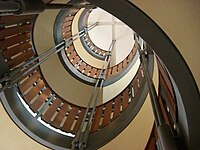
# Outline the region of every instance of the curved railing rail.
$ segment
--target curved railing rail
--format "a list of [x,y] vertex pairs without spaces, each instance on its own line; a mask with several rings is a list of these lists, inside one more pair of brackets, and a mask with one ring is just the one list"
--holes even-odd
[[[91,65],[84,61],[79,55],[76,50],[73,44],[71,45],[65,49],[66,55],[66,57],[73,67],[79,72],[87,77],[96,79],[99,75],[101,68],[98,68]],[[136,53],[138,47],[136,43],[135,43],[133,48],[127,57],[122,61],[114,66],[109,67],[108,70],[107,78],[111,77],[116,76],[122,72],[122,71],[128,67],[128,66],[132,61]],[[72,34],[71,28],[73,20],[73,19],[78,11],[80,10],[76,9],[75,10],[71,12],[72,11],[68,12],[71,14],[66,15],[65,19],[63,21],[61,35],[62,33],[62,38],[58,40],[61,41],[64,39],[69,38]],[[86,37],[88,36],[87,32],[85,33]],[[66,64],[64,65],[68,67],[68,65]],[[61,57],[65,57],[63,56],[62,56]],[[60,21],[62,21],[61,19]],[[66,58],[62,58],[64,59]],[[65,62],[64,60],[63,62]]]
[[[68,59],[75,68],[81,73],[82,73],[87,76],[93,78],[97,78],[101,70],[101,68],[98,68],[94,67],[87,63],[83,60],[81,58],[77,53],[73,45],[72,45],[64,50],[66,50],[66,55]],[[120,63],[116,65],[111,67],[108,69],[107,78],[114,76],[115,76],[123,71],[129,64],[133,59],[136,53],[137,49],[137,44],[135,44],[134,47],[128,56]]]
[[[90,54],[99,59],[104,59],[105,56],[107,51],[99,48],[92,42],[88,34],[85,35],[81,38],[80,39],[84,47]],[[82,29],[87,27],[88,25],[88,18],[92,9],[85,9],[82,13],[79,20],[78,24],[79,28],[79,30],[83,30]],[[98,21],[97,24],[98,26]],[[99,57],[96,57],[97,56]]]
[[90,38],[89,34],[86,34],[84,37],[85,42],[91,51],[92,51],[96,54],[100,55],[101,56],[105,56],[107,51],[102,49],[101,49],[94,44]]
[[[90,132],[94,132],[109,124],[110,122],[119,117],[122,112],[127,108],[129,104],[132,100],[137,94],[143,79],[143,71],[141,67],[132,82],[118,95],[111,100],[104,104],[97,106],[90,131]],[[63,99],[57,97],[53,102],[46,107],[46,111],[41,115],[43,120],[54,127],[62,130],[66,132],[76,133],[79,128],[85,112],[85,108],[78,106],[72,104]],[[42,107],[46,105],[53,94],[55,94],[45,83],[40,74],[40,71],[37,70],[28,76],[19,83],[19,88],[21,95],[26,102],[33,111],[35,113],[39,113]]]

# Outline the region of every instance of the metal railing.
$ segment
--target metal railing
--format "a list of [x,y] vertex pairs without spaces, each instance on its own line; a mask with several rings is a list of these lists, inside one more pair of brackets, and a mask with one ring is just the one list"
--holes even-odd
[[16,83],[23,77],[27,74],[34,70],[36,68],[54,55],[63,50],[67,47],[71,45],[74,41],[85,35],[88,31],[92,30],[97,24],[95,23],[89,27],[82,30],[78,33],[69,38],[62,41],[58,44],[47,50],[36,57],[33,58],[23,64],[12,70],[8,73],[4,74],[4,78],[3,76],[0,80],[0,93],[6,89],[11,87]]
[[173,150],[177,150],[177,146],[170,128],[165,122],[164,116],[163,116],[161,108],[156,91],[152,78],[151,78],[147,63],[147,59],[148,53],[147,49],[146,49],[144,44],[144,40],[139,37],[137,38],[135,35],[135,39],[138,39],[138,42],[140,45],[139,51],[140,55],[140,60],[144,70],[144,75],[148,86],[151,103],[155,121],[155,124],[157,129],[158,135],[157,148],[160,150],[169,150],[167,149]]
[[[109,66],[110,64],[111,56],[111,52],[114,46],[115,42],[116,41],[112,41],[112,42],[107,53],[105,57],[103,66],[102,66],[100,74],[97,80],[94,88],[90,97],[85,113],[80,127],[73,141],[72,142],[72,147],[71,149],[73,150],[77,148],[81,150],[82,150],[86,147],[89,133],[89,130],[91,126],[92,121],[94,114],[98,101],[99,95],[102,89],[104,82],[106,78],[106,74]],[[86,122],[86,126],[85,124]],[[89,120],[86,120],[87,119]]]

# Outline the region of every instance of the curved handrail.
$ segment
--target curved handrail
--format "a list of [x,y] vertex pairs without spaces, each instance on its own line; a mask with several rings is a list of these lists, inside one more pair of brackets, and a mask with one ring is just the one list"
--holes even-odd
[[[103,59],[106,54],[107,51],[97,47],[91,40],[88,34],[88,33],[83,37],[82,36],[81,41],[85,49],[95,57],[95,56],[99,56],[96,58],[100,59]],[[78,24],[79,26],[79,30],[80,30],[87,27],[87,21],[89,16],[92,9],[85,9],[82,13],[79,20]]]
[[[143,76],[143,71],[141,67],[132,82],[119,94],[111,100],[104,104],[97,106],[95,113],[94,119],[92,123],[91,132],[97,131],[98,129],[103,127],[107,125],[112,121],[118,117],[128,106],[132,99],[131,97],[135,97],[136,96],[142,82]],[[43,120],[48,123],[55,127],[60,129],[66,132],[76,133],[79,127],[86,108],[74,105],[67,102],[68,101],[58,98],[49,106],[49,108],[42,117]],[[55,94],[43,81],[39,71],[36,71],[25,78],[23,81],[19,83],[19,88],[21,95],[33,111],[34,113],[38,113],[43,105],[47,102],[51,95]],[[67,118],[71,118],[67,120],[62,124],[63,120]],[[102,124],[101,125],[100,120],[103,120]],[[73,123],[76,125],[72,128]],[[132,96],[129,94],[133,94]],[[113,115],[111,118],[111,114]],[[54,117],[53,119],[52,121],[52,117]]]
[[[82,74],[90,78],[95,79],[99,76],[100,70],[102,68],[99,68],[92,66],[83,60],[78,54],[75,49],[73,43],[72,45],[65,49],[66,54],[66,57],[73,67],[77,70]],[[127,57],[122,61],[114,66],[109,67],[108,71],[107,78],[111,77],[116,76],[122,72],[125,68],[127,68],[130,63],[133,59],[136,53],[137,49],[138,48],[136,43],[135,43],[133,48]],[[73,13],[69,12],[71,14],[66,15],[65,19],[63,21],[61,35],[62,33],[62,37],[59,41],[70,37],[72,35],[71,28],[73,20],[76,14],[79,10],[76,9]],[[65,66],[71,68],[65,62],[64,60]],[[63,57],[65,56],[61,55],[61,58],[64,59]],[[87,32],[86,34],[86,38],[88,36]],[[57,36],[56,38],[58,38]],[[67,70],[69,70],[68,68]]]
[[[72,45],[66,49],[66,55],[68,59],[75,68],[81,73],[91,78],[97,78],[100,72],[101,68],[98,68],[94,67],[87,63],[83,60],[81,58],[77,53],[73,45]],[[114,76],[115,76],[123,71],[129,64],[133,59],[136,53],[137,48],[137,44],[135,44],[134,47],[128,56],[120,63],[116,65],[111,67],[108,69],[107,78]]]

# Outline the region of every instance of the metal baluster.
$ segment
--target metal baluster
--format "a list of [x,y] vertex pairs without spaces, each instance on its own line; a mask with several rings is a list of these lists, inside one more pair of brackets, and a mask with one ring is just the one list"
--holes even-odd
[[18,73],[24,68],[30,65],[34,62],[40,59],[41,58],[46,56],[50,53],[54,52],[55,48],[57,52],[58,51],[57,48],[59,48],[60,50],[61,47],[64,48],[66,44],[65,45],[66,41],[62,41],[62,42],[55,46],[47,50],[36,57],[33,58],[21,65],[7,74],[5,74],[4,78],[1,79],[0,82],[7,81],[14,77]]
[[55,96],[55,94],[51,95],[50,97],[44,105],[40,110],[35,117],[35,118],[39,118],[49,105],[51,103],[56,99]]
[[160,145],[162,150],[169,150],[167,149],[173,150],[177,150],[177,147],[173,136],[169,126],[165,123],[163,114],[162,113],[161,107],[160,107],[158,98],[154,84],[149,72],[148,66],[147,64],[146,55],[148,55],[148,54],[144,47],[144,42],[145,41],[141,40],[141,48],[139,48],[141,64],[142,64],[144,71],[144,76],[146,80],[148,86],[151,103],[154,116],[155,122],[157,128],[159,140]]
[[[16,83],[24,76],[28,73],[32,71],[32,70],[36,68],[51,57],[55,54],[61,51],[62,50],[66,47],[72,44],[73,42],[79,38],[80,38],[86,34],[86,33],[92,29],[97,26],[97,22],[89,27],[82,30],[78,33],[69,38],[62,41],[60,43],[44,52],[38,56],[28,61],[10,72],[5,74],[4,77],[0,79],[0,93],[6,89],[13,86]],[[37,63],[32,66],[28,66],[30,65],[36,61],[38,61]],[[39,60],[40,59],[42,60]]]
[[[98,101],[99,95],[102,89],[103,85],[104,82],[106,77],[106,73],[110,63],[111,57],[111,52],[114,46],[115,42],[114,40],[110,45],[109,50],[104,60],[103,66],[102,66],[100,74],[97,80],[94,88],[89,100],[81,125],[73,141],[72,140],[72,145],[71,149],[73,150],[77,148],[78,148],[81,150],[83,150],[86,146],[89,134],[89,130],[92,122],[92,117],[93,119],[94,114]],[[88,114],[90,108],[93,101],[94,101],[94,103],[92,107],[92,110],[89,116],[89,118],[85,129],[83,129],[84,125],[85,121],[86,123],[86,118]],[[99,88],[97,90],[97,88],[99,84]]]

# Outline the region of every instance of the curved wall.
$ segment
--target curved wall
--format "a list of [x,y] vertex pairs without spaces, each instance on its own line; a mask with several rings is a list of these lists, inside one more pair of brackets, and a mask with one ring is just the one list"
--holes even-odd
[[200,61],[200,54],[199,50],[200,46],[200,41],[199,43],[200,35],[200,1],[198,0],[194,0],[190,1],[186,0],[178,1],[162,1],[158,0],[144,1],[146,2],[139,0],[129,0],[141,9],[157,23],[165,32],[170,38],[179,50],[189,66],[193,74],[197,84],[200,90],[200,71],[199,67]]
[[[82,106],[87,106],[88,102],[88,100],[92,92],[93,87],[83,83],[73,77],[66,71],[61,62],[58,56],[59,55],[55,55],[41,65],[41,69],[44,76],[46,80],[49,85],[58,95],[72,103]],[[60,10],[47,10],[38,16],[38,17],[36,21],[34,32],[34,40],[36,49],[38,53],[39,54],[50,48],[55,45],[53,37],[53,27],[55,19],[57,15]],[[100,104],[101,102],[101,98],[100,98]]]
[[1,103],[0,105],[0,115],[1,113],[0,122],[0,134],[1,132],[0,141],[0,149],[3,150],[13,150],[20,149],[18,150],[23,149],[36,150],[47,150],[49,149],[40,144],[36,142],[29,137],[22,131],[17,127],[7,114],[2,105]]
[[[102,68],[103,64],[104,61],[98,59],[90,55],[84,48],[82,44],[80,39],[76,39],[78,40],[74,41],[74,46],[78,54],[84,61],[92,66],[96,67],[97,68]],[[72,25],[72,35],[74,35],[79,32],[78,23],[79,18],[84,9],[81,9],[77,14],[74,19]]]
[[[41,65],[41,69],[45,79],[50,86],[58,95],[72,103],[78,105],[83,106],[87,106],[89,99],[93,89],[93,87],[83,83],[76,79],[71,74],[66,71],[57,55],[55,55]],[[37,19],[34,30],[34,41],[36,49],[39,54],[50,48],[54,45],[53,32],[53,27],[56,17],[59,12],[58,10],[47,10],[40,14]],[[132,69],[128,70],[117,82],[107,85],[104,87],[99,100],[99,104],[106,102],[114,97],[124,90],[125,88],[131,81],[135,75],[140,65],[140,61],[137,53],[135,56],[133,65]],[[90,64],[98,66],[100,69],[103,61],[95,58],[89,54],[85,50],[82,45],[81,41],[78,39],[73,43],[76,49],[80,56],[84,56],[91,62]],[[78,12],[78,13],[75,17],[72,27],[74,34],[78,32],[78,27],[77,23],[80,15],[83,9]],[[45,39],[44,36],[42,36],[45,35]]]

